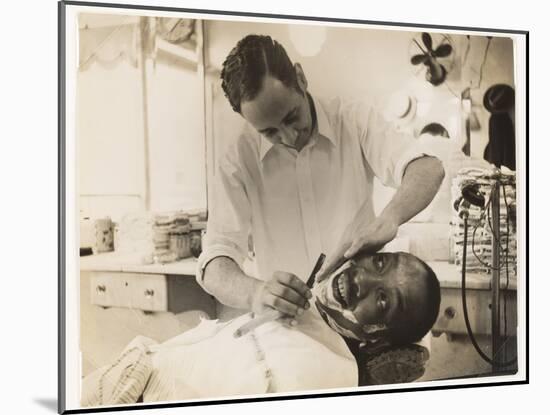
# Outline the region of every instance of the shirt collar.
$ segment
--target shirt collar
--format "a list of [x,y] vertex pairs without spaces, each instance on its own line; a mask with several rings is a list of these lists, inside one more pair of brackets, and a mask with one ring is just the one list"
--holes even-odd
[[[316,112],[317,124],[315,128],[314,134],[317,133],[329,139],[330,142],[334,145],[336,144],[333,131],[328,120],[327,114],[320,103],[317,98],[316,98],[311,95],[309,95],[313,101],[314,109]],[[259,148],[260,154],[260,159],[263,160],[265,156],[274,145],[271,141],[269,141],[264,135],[260,134],[260,144]]]
[[329,122],[327,114],[317,98],[311,96],[313,101],[316,112],[317,118],[317,130],[319,134],[329,139],[330,142],[334,145],[336,145],[336,141],[334,133]]

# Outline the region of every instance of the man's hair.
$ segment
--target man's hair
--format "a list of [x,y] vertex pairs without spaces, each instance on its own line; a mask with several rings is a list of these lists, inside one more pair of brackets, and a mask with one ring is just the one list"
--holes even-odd
[[222,88],[234,111],[241,114],[241,101],[254,99],[261,90],[263,81],[267,74],[282,82],[285,86],[299,90],[297,80],[296,71],[283,46],[269,36],[257,35],[248,35],[239,41],[224,61],[221,74]]
[[419,262],[425,271],[424,275],[425,289],[425,304],[424,313],[415,321],[410,321],[410,319],[402,323],[389,328],[386,337],[393,345],[403,345],[418,342],[428,333],[435,323],[439,313],[441,298],[439,281],[431,267],[419,258],[415,257]]

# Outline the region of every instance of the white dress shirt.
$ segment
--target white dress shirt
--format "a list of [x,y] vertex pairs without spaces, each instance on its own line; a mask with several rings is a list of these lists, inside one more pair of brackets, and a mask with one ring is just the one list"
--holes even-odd
[[[248,125],[237,140],[220,160],[215,187],[216,200],[209,212],[203,251],[198,261],[197,280],[204,288],[202,279],[204,267],[212,259],[219,256],[229,256],[242,268],[248,253],[248,234],[252,234],[256,263],[255,277],[267,281],[275,271],[291,272],[306,282],[320,253],[329,254],[334,251],[342,233],[365,200],[370,206],[368,214],[375,219],[372,203],[373,180],[376,175],[385,186],[399,187],[406,166],[410,161],[430,153],[418,140],[398,132],[370,105],[364,101],[346,102],[338,98],[325,101],[313,98],[317,122],[311,139],[300,152],[280,144],[273,144]],[[336,362],[341,357],[347,360],[353,358],[343,339],[322,322],[318,326],[325,346],[337,351]],[[319,362],[314,353],[302,358]]]
[[237,140],[220,160],[215,184],[216,200],[209,211],[206,235],[197,273],[197,280],[202,286],[202,270],[209,261],[218,256],[228,256],[242,267],[248,252],[248,234],[252,233],[257,270],[256,278],[267,280],[278,270],[292,273],[306,281],[320,253],[329,254],[334,251],[342,233],[364,201],[370,203],[369,216],[375,217],[372,205],[373,180],[376,175],[385,186],[398,187],[408,162],[431,153],[419,140],[398,132],[366,101],[346,102],[338,98],[324,101],[313,98],[317,119],[317,125],[310,140],[300,152],[280,144],[273,144],[248,125]]

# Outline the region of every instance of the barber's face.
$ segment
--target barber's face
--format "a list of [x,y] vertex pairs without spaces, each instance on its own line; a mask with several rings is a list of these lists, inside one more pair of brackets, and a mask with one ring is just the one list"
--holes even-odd
[[424,307],[425,285],[423,274],[426,272],[419,261],[412,255],[403,253],[379,253],[374,255],[359,256],[349,262],[348,267],[326,279],[314,287],[317,308],[333,329],[345,336],[362,340],[376,338],[376,331],[409,321],[416,321],[416,315],[422,315]]
[[312,132],[312,118],[307,95],[307,83],[301,69],[298,64],[296,67],[299,91],[295,88],[287,87],[280,81],[270,76],[264,78],[262,89],[254,99],[241,103],[241,114],[253,127],[271,142],[275,144],[281,143],[299,150],[307,143]]

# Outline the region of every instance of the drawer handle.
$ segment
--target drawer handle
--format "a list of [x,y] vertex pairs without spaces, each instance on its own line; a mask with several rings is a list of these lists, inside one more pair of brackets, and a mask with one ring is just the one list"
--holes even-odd
[[97,294],[104,294],[106,291],[106,286],[102,284],[96,286],[96,290]]
[[454,307],[450,306],[444,310],[444,314],[446,318],[451,319],[453,319],[456,315],[456,311]]
[[145,297],[150,298],[152,298],[154,295],[154,290],[152,289],[146,289],[144,292]]

